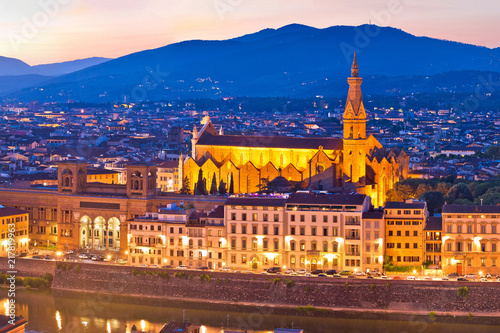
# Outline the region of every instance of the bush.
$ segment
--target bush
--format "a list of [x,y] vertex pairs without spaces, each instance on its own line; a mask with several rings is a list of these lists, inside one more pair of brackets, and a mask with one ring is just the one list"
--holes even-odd
[[53,277],[52,274],[48,273],[45,273],[42,277],[43,280],[47,280],[47,281],[51,282],[53,281]]
[[292,288],[295,284],[295,282],[289,279],[285,279],[284,283],[286,284],[287,288]]
[[139,274],[139,271],[137,269],[133,269],[131,272],[132,275],[135,276]]
[[202,274],[198,277],[200,277],[200,281],[202,282],[206,280],[208,282],[210,282],[211,278],[211,275],[207,274]]
[[23,279],[20,277],[16,277],[15,280],[15,285],[18,286],[22,286],[23,284]]
[[24,286],[29,288],[30,286],[31,288],[32,282],[32,278],[30,277],[25,277],[23,280],[23,284]]
[[309,293],[310,293],[311,288],[309,287],[311,286],[306,286],[305,289],[306,292]]
[[349,287],[349,283],[347,282],[345,282],[345,286],[347,290]]
[[431,321],[435,321],[436,319],[436,313],[433,311],[432,310],[429,314],[429,318]]
[[276,285],[277,285],[281,283],[283,281],[279,278],[275,278],[273,282],[275,286]]
[[373,292],[375,289],[375,284],[371,284],[370,287],[370,288]]
[[221,283],[221,279],[219,278],[217,278],[216,283],[220,285]]
[[75,270],[76,273],[79,273],[81,269],[80,265],[76,265]]
[[162,279],[167,280],[169,280],[170,276],[168,272],[158,272],[157,275],[158,276]]
[[387,287],[390,287],[390,283],[388,281],[386,284]]
[[469,291],[467,287],[459,287],[458,292],[457,290],[457,295],[465,298],[468,296]]

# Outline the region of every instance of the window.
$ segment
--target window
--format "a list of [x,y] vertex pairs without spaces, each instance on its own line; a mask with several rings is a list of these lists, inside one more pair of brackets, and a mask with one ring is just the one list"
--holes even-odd
[[370,252],[371,248],[370,244],[367,244],[366,247],[366,252]]
[[407,238],[410,234],[410,231],[406,230],[408,231],[405,231],[405,235]]
[[375,229],[379,229],[380,225],[379,227],[379,221],[375,221],[374,223],[374,227]]
[[242,239],[241,243],[242,241],[242,249],[245,250],[246,250],[246,239]]
[[324,242],[323,245],[323,252],[328,252],[328,242]]
[[397,236],[401,236],[401,231],[397,231]]
[[366,240],[370,240],[371,238],[371,232],[367,231],[366,234],[365,240],[366,238]]
[[419,210],[414,210],[413,213],[415,215],[420,215],[421,213],[421,211]]
[[[263,240],[263,249],[266,250],[268,249],[268,240]],[[254,250],[257,249],[257,243],[258,242],[254,241]]]
[[447,243],[447,251],[452,251],[452,244],[451,243]]
[[411,215],[411,210],[404,210],[404,215]]
[[338,243],[334,242],[333,245],[332,249],[333,251],[331,252],[338,252]]
[[496,266],[496,258],[492,258],[492,266]]
[[472,243],[467,243],[467,251],[470,252],[472,251]]
[[492,234],[496,234],[497,233],[496,228],[497,228],[496,225],[492,225],[491,228],[491,232]]
[[268,234],[268,228],[269,227],[265,226],[263,228],[263,234],[266,235]]
[[242,263],[246,263],[247,261],[247,259],[245,255],[242,255]]
[[401,243],[397,243],[397,248],[400,249],[401,247]]
[[457,225],[457,233],[462,233],[462,225]]
[[305,216],[304,215],[300,215],[300,222],[304,222],[305,220]]
[[305,242],[301,242],[300,245],[300,251],[305,251]]
[[413,243],[413,248],[416,249],[418,248],[418,243]]
[[305,228],[304,227],[300,227],[300,235],[305,235]]
[[219,230],[218,233],[218,237],[222,237],[223,233],[222,230]]
[[414,231],[413,234],[414,237],[417,237],[418,235],[418,231]]
[[316,236],[316,229],[317,228],[313,227],[311,229],[311,234],[312,236]]
[[234,234],[236,233],[236,225],[231,225],[231,233]]
[[279,235],[279,227],[275,226],[277,227],[274,227],[274,235]]
[[447,233],[452,233],[452,226],[451,225],[447,225]]
[[279,242],[278,240],[274,240],[274,251],[278,251],[279,249]]
[[252,216],[252,221],[257,221],[257,213],[253,213]]
[[323,230],[323,236],[328,236],[328,228],[324,227]]
[[245,221],[247,220],[247,214],[246,213],[242,213],[242,220]]
[[234,263],[232,264],[236,263],[236,256],[235,255],[231,255],[231,263]]
[[467,225],[467,232],[468,234],[472,234],[472,225]]
[[295,215],[292,214],[290,217],[291,222],[295,222]]
[[312,217],[312,222],[316,222],[316,215],[312,215],[312,216],[311,219]]
[[263,214],[263,221],[266,221],[267,223],[268,219],[268,214]]
[[252,232],[253,234],[257,234],[257,226],[252,226]]
[[485,266],[486,260],[485,258],[481,258],[481,266]]
[[291,241],[293,242],[290,242],[290,249],[291,251],[295,251],[295,242]]
[[388,231],[388,236],[393,236],[393,231],[391,230]]
[[279,222],[279,214],[274,214],[274,222]]
[[331,236],[338,236],[338,228],[333,228],[333,235]]
[[295,227],[291,227],[290,229],[290,233],[291,235],[295,235]]
[[366,221],[365,224],[365,228],[368,228],[369,229],[371,224],[370,221]]
[[491,246],[491,252],[496,252],[497,250],[497,245],[496,243],[492,243]]
[[381,238],[379,236],[379,232],[377,231],[375,231],[374,234],[374,239],[376,239]]
[[[252,242],[252,248],[253,250],[257,250],[258,246],[257,240],[255,238]],[[266,250],[267,248],[267,240],[265,240],[266,244],[265,247],[266,245]]]
[[234,220],[232,221],[236,220],[236,213],[232,213],[231,216],[231,220]]
[[484,234],[486,233],[486,226],[485,225],[481,225],[481,233]]
[[242,229],[241,233],[244,234],[246,234],[246,225],[242,225],[241,227]]
[[325,215],[323,217],[323,222],[326,222],[324,223],[328,222],[328,217],[329,216]]
[[338,217],[337,216],[333,216],[333,222],[336,223],[338,222]]
[[487,244],[483,243],[481,245],[481,252],[486,252],[486,245]]
[[410,248],[410,244],[409,243],[405,243],[405,248],[408,249]]

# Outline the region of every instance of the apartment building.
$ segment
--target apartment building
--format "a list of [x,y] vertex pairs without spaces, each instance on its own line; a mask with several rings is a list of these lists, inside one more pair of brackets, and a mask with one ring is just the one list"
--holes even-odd
[[421,266],[424,259],[423,234],[428,215],[426,202],[423,202],[410,199],[405,202],[387,202],[384,210],[385,228],[385,254],[392,263],[397,266]]
[[285,260],[283,251],[285,239],[285,216],[284,212],[286,199],[279,197],[229,197],[224,206],[224,215],[226,220],[227,250],[227,260],[226,265],[233,268],[258,270],[259,269],[266,269],[275,266],[281,266],[285,265]]
[[[143,265],[169,265],[173,266],[186,265],[190,260],[192,264],[194,257],[199,258],[201,249],[195,254],[194,249],[194,238],[189,239],[187,231],[188,214],[183,207],[179,207],[174,203],[160,209],[155,213],[148,213],[144,216],[137,217],[128,221],[128,260],[129,264],[138,266]],[[193,235],[195,231],[191,231]],[[204,247],[202,243],[200,247]]]
[[364,253],[363,268],[364,271],[373,272],[373,271],[382,272],[383,268],[384,244],[384,233],[385,229],[384,218],[384,213],[382,210],[363,212],[362,217],[362,222],[364,231],[363,234]]
[[9,252],[19,254],[24,252],[27,253],[29,240],[28,232],[29,224],[29,212],[27,211],[11,207],[0,205],[0,231],[1,237],[0,256],[7,257]]
[[429,268],[434,269],[441,269],[442,255],[442,217],[430,217],[429,218],[424,228],[424,261],[429,264]]
[[201,223],[204,224],[206,230],[207,254],[207,266],[211,269],[219,269],[224,267],[227,262],[227,231],[224,222],[224,204],[216,207],[211,211],[206,214],[206,216],[200,218]]
[[445,205],[442,210],[443,226],[442,249],[442,257],[443,273],[448,274],[454,272],[461,274],[467,274],[471,273],[480,274],[500,274],[500,270],[498,266],[498,261],[500,257],[499,248],[500,232],[500,206],[458,205]]

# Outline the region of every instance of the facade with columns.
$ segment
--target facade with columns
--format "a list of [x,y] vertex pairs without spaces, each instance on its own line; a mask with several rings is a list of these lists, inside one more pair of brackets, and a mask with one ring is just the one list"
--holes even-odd
[[217,130],[209,119],[204,119],[204,126],[199,130],[195,127],[193,131],[192,148],[192,155],[185,160],[183,168],[183,177],[188,177],[191,189],[195,188],[200,169],[209,189],[214,175],[218,184],[223,180],[227,190],[232,181],[235,193],[248,193],[257,192],[266,182],[271,181],[280,175],[290,181],[303,181],[314,190],[342,191],[342,189],[351,189],[371,197],[374,207],[383,206],[386,194],[400,178],[406,178],[409,168],[409,156],[399,148],[385,149],[373,136],[366,133],[367,112],[364,107],[361,89],[362,79],[359,75],[358,64],[354,56],[350,79],[348,78],[349,89],[343,119],[343,131],[338,138],[309,138],[224,135],[222,129]]
[[223,202],[222,198],[213,197],[209,198],[174,194],[157,193],[156,184],[156,165],[144,163],[130,164],[126,166],[127,184],[114,184],[92,183],[87,181],[87,163],[78,161],[68,161],[58,163],[58,184],[57,189],[36,189],[0,188],[1,204],[29,211],[29,230],[30,246],[49,247],[56,246],[59,250],[82,249],[125,252],[127,248],[127,220],[143,215],[147,212],[155,210],[170,203],[183,200],[187,204],[192,202],[197,209],[208,210]]

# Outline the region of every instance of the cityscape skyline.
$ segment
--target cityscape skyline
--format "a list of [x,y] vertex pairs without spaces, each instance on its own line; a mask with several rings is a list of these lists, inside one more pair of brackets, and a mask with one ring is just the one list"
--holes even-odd
[[[92,1],[85,2],[56,0],[47,0],[36,3],[21,1],[14,3],[4,3],[0,6],[3,23],[0,28],[3,37],[0,41],[0,55],[20,59],[31,65],[60,62],[97,56],[115,58],[140,51],[192,39],[222,40],[256,32],[268,28],[277,28],[294,23],[303,24],[319,28],[340,25],[359,25],[371,23],[381,26],[392,26],[418,36],[424,36],[495,48],[500,46],[500,36],[487,32],[495,29],[495,15],[500,9],[497,2],[486,0],[480,7],[463,1],[457,2],[441,1],[437,3],[425,0],[421,1],[410,0],[390,2],[376,1],[365,4],[347,4],[337,1],[316,0],[312,2],[299,0],[285,2],[278,0],[271,3],[260,1],[228,1],[224,0],[167,2],[151,1],[137,3],[130,1],[125,2],[108,1],[104,3]],[[331,15],[318,15],[318,13],[334,13]]]

